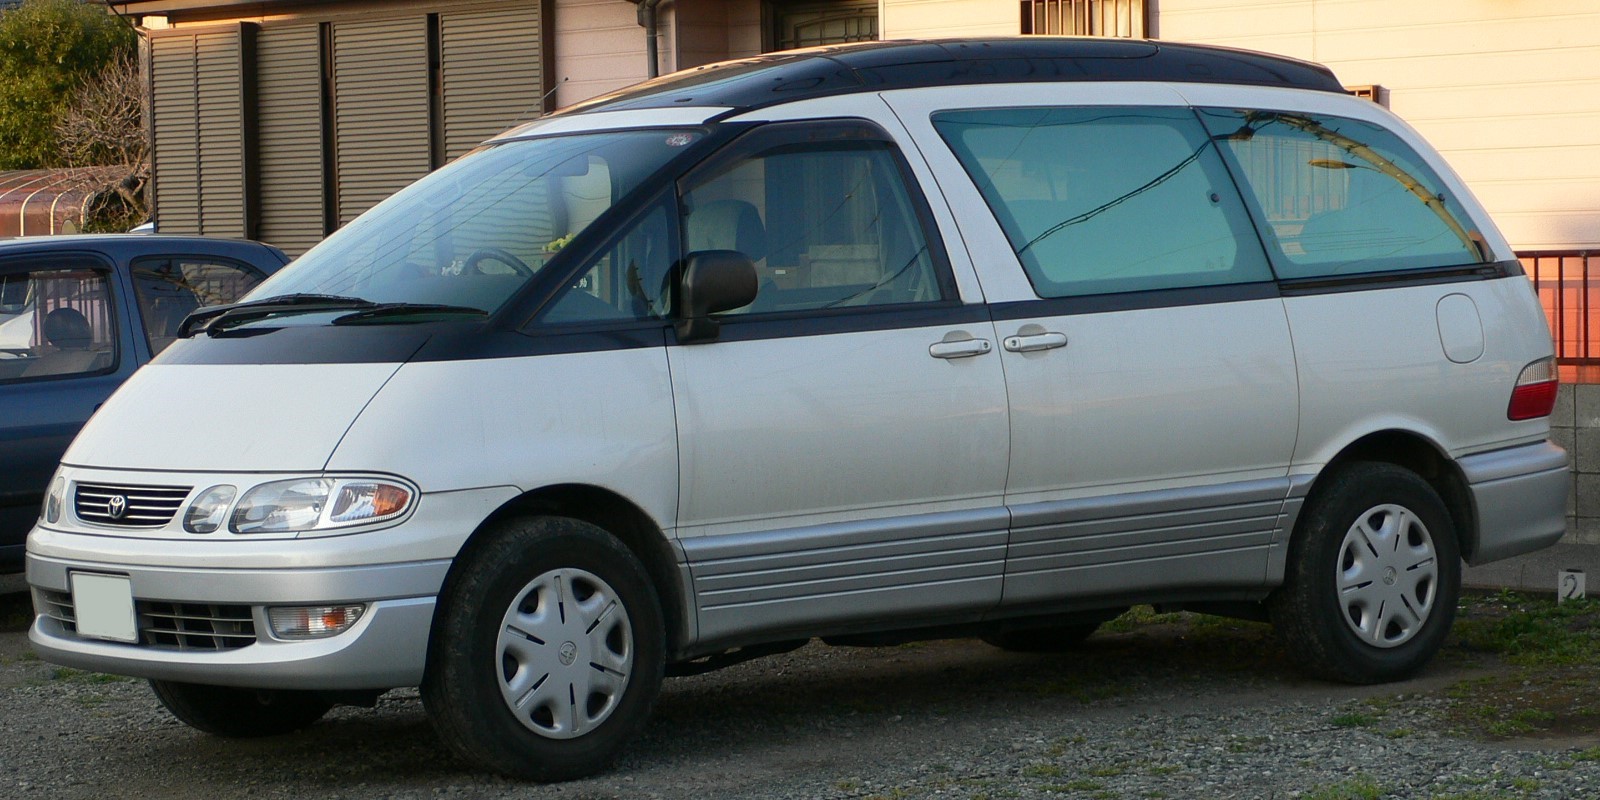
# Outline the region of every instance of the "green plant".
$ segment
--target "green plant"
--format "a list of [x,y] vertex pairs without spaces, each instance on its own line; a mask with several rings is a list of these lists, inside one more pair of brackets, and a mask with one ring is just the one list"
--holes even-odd
[[131,58],[137,38],[130,26],[108,13],[103,6],[78,0],[25,0],[20,6],[0,13],[0,169],[20,169],[56,166],[65,160],[56,131],[57,123],[78,87],[112,63]]

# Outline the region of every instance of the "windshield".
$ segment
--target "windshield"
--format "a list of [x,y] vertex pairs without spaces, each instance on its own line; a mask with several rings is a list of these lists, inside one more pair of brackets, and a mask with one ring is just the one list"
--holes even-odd
[[303,294],[329,295],[387,304],[398,303],[456,306],[493,313],[583,229],[696,138],[698,133],[666,130],[597,133],[512,141],[475,151],[411,185],[345,226],[252,292],[248,300]]

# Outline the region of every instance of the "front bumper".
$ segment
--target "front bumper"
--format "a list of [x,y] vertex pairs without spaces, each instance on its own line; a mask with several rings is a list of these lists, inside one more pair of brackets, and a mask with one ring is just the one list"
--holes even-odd
[[1567,500],[1572,484],[1566,451],[1550,441],[1461,458],[1459,463],[1467,480],[1477,520],[1476,541],[1464,542],[1468,564],[1478,565],[1535,551],[1555,544],[1565,532]]
[[[422,495],[413,514],[397,525],[379,530],[309,538],[279,538],[221,535],[181,537],[168,531],[127,532],[68,525],[36,527],[29,537],[25,576],[33,591],[35,617],[29,637],[40,658],[65,666],[114,674],[224,686],[326,690],[380,689],[420,684],[436,600],[456,553],[485,517],[517,493],[511,486]],[[126,577],[133,596],[141,643],[129,644],[85,637],[76,633],[72,574],[77,572]],[[366,611],[350,629],[323,639],[287,640],[274,635],[266,609],[281,606],[313,606],[363,604]],[[156,632],[174,627],[186,631],[174,636]],[[191,614],[198,634],[188,634]]]
[[[43,660],[79,669],[157,679],[252,688],[317,689],[376,689],[416,685],[421,681],[436,597],[451,562],[443,561],[317,570],[260,570],[131,568],[121,565],[28,556],[27,571],[37,613],[29,635],[35,649]],[[188,606],[246,605],[256,641],[236,648],[203,650],[104,641],[77,636],[59,608],[62,602],[71,603],[70,574],[75,571],[127,576],[137,603],[182,603]],[[367,611],[348,631],[323,639],[290,641],[276,638],[267,619],[268,606],[364,603]]]

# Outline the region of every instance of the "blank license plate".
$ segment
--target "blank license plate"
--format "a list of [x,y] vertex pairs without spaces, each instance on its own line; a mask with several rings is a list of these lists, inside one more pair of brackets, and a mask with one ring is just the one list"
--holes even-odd
[[82,636],[131,643],[139,641],[135,610],[130,581],[127,577],[85,573],[72,573],[71,581],[77,632]]

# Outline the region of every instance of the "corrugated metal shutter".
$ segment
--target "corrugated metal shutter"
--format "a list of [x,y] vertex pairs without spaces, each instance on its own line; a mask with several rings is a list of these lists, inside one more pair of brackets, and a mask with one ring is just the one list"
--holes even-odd
[[339,218],[342,225],[430,170],[427,17],[421,16],[377,21],[340,21],[333,26],[335,112]]
[[440,19],[441,33],[444,132],[447,158],[454,159],[516,122],[540,115],[543,86],[539,3],[521,2],[500,9],[443,13]]
[[257,237],[297,256],[323,238],[325,223],[322,123],[321,50],[320,26],[314,23],[262,28],[257,36],[257,86],[258,158],[260,182],[260,218]]
[[158,226],[162,232],[199,234],[240,238],[248,236],[249,209],[246,170],[243,55],[245,27],[235,26],[229,28],[151,37],[153,152],[153,176]]

